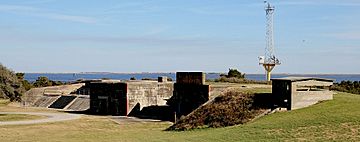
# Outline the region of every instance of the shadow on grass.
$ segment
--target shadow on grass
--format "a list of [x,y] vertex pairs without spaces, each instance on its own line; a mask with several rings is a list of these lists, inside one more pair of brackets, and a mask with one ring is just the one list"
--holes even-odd
[[[151,119],[163,121],[173,121],[174,119],[174,114],[172,108],[168,106],[151,106],[145,107],[140,110],[140,104],[137,104],[127,116],[131,117],[135,117],[141,119]],[[88,110],[80,111],[61,111],[64,112],[76,114],[95,115],[100,116],[112,116],[108,114],[99,114],[92,112],[89,108]]]

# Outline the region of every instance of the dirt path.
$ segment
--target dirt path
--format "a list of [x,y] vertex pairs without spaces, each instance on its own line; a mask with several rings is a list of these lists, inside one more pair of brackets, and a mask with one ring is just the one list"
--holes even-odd
[[51,113],[33,112],[0,112],[0,114],[21,114],[34,115],[38,115],[45,116],[48,118],[42,119],[32,120],[14,121],[12,121],[0,122],[0,125],[19,125],[36,124],[41,123],[56,122],[70,120],[77,119],[81,117],[79,114],[75,114],[59,113]]

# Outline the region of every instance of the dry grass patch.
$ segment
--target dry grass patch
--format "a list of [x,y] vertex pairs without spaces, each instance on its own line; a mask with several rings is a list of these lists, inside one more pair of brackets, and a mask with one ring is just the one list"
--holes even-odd
[[245,93],[244,91],[236,90],[230,90],[217,97],[212,101],[197,109],[188,115],[184,117],[180,118],[178,122],[166,130],[186,130],[198,128],[205,128],[209,127],[211,128],[231,126],[240,124],[244,124],[252,119],[256,116],[264,112],[264,109],[259,108],[254,101],[255,99],[255,93]]
[[10,100],[6,99],[0,99],[0,107],[3,106],[5,106],[10,103]]
[[14,121],[29,120],[42,119],[47,117],[45,116],[32,115],[22,114],[0,114],[0,122],[3,121]]

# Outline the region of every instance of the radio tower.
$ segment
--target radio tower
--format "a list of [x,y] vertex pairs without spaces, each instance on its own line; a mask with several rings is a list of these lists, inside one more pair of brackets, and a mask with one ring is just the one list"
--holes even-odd
[[273,28],[273,17],[275,8],[269,3],[265,1],[266,7],[265,5],[266,17],[266,39],[265,56],[260,56],[259,59],[259,64],[263,66],[266,72],[266,77],[267,81],[270,81],[271,77],[271,72],[276,65],[280,65],[280,61],[275,57],[274,51],[274,47]]

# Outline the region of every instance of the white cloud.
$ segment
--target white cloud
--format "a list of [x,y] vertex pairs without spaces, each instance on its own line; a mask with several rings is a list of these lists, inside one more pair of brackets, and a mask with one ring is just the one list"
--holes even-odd
[[18,5],[0,5],[0,11],[9,12],[7,13],[12,13],[20,15],[26,15],[31,16],[40,17],[57,20],[74,22],[83,23],[96,23],[97,21],[95,18],[86,16],[70,15],[58,13],[50,12],[48,10],[36,8],[35,7]]
[[134,2],[122,3],[109,8],[103,12],[105,12],[105,14],[125,14],[142,13],[146,13],[162,11],[164,7],[162,7],[160,8],[159,6],[151,4],[150,0],[145,2]]
[[24,2],[26,4],[38,4],[49,3],[57,1],[58,0],[33,0]]
[[12,12],[10,11],[17,12],[27,12],[32,11],[36,11],[39,9],[32,7],[28,6],[16,5],[0,5],[0,11],[5,11]]
[[36,13],[38,14],[35,14],[41,17],[46,17],[52,19],[67,21],[77,22],[82,23],[95,23],[97,22],[96,19],[95,19],[91,17],[81,16],[69,15],[53,13],[43,14]]

